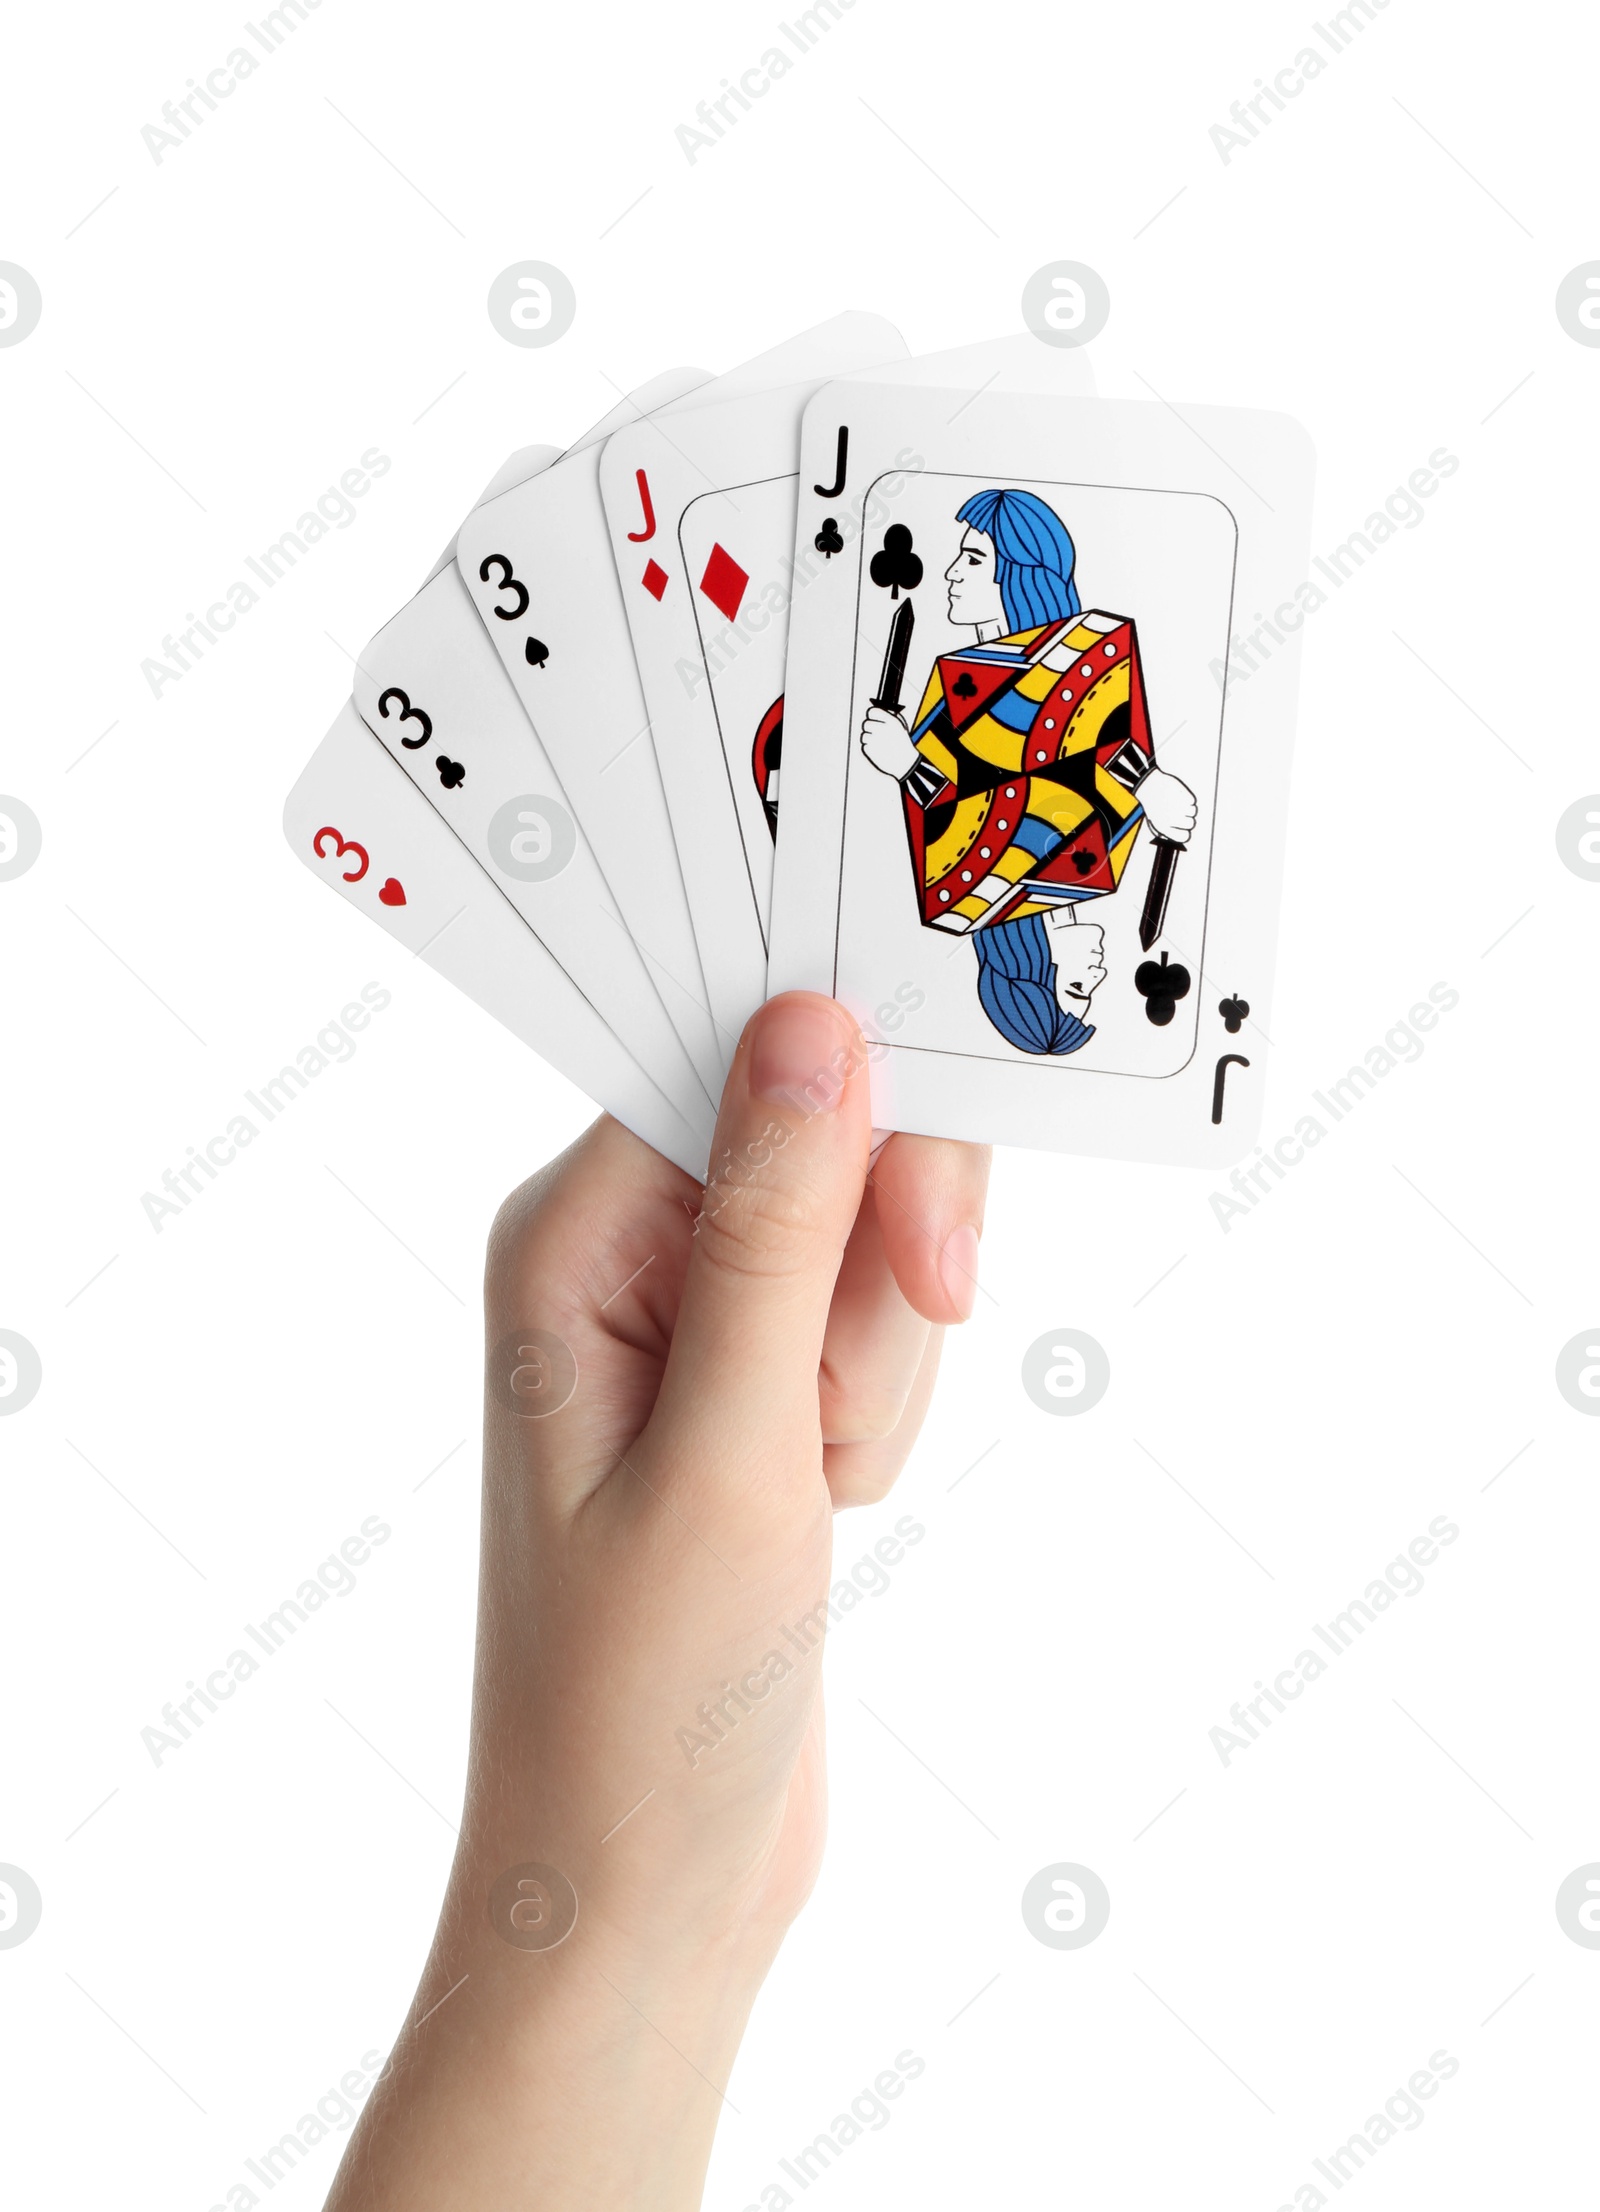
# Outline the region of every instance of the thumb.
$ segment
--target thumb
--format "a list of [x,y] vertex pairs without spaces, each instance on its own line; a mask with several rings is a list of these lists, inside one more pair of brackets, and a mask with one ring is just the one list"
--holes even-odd
[[837,1002],[817,994],[791,991],[765,1004],[747,1025],[728,1075],[669,1359],[650,1428],[656,1442],[757,1470],[809,1440],[821,1454],[817,1376],[827,1318],[842,1255],[863,1194],[871,1139],[866,1050],[856,1023]]

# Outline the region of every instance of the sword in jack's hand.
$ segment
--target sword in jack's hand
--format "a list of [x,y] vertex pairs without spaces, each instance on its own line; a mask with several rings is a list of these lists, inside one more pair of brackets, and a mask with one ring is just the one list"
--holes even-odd
[[901,602],[894,614],[877,692],[871,703],[877,709],[898,713],[901,706],[901,694],[914,624],[914,609],[911,600],[907,599]]

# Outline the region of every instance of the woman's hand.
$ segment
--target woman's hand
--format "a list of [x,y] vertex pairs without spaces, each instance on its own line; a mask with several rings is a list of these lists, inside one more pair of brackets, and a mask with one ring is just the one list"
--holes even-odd
[[742,1039],[725,1091],[709,1184],[701,1188],[608,1119],[505,1203],[491,1235],[486,1286],[488,1361],[478,1660],[462,1837],[432,1954],[392,2061],[341,2167],[328,2212],[697,2205],[726,2077],[754,1994],[816,1875],[825,1827],[820,1677],[834,1510],[883,1497],[915,1440],[934,1380],[943,1328],[970,1312],[988,1164],[978,1149],[897,1135],[871,1172],[865,1046],[840,1006],[794,993],[761,1009]]

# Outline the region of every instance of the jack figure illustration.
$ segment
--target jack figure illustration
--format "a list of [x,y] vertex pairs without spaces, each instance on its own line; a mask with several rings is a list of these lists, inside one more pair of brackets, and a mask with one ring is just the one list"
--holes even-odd
[[965,528],[946,577],[950,621],[976,633],[973,647],[935,659],[914,721],[908,723],[898,698],[912,618],[908,603],[897,614],[879,692],[864,717],[859,742],[870,764],[899,783],[922,926],[970,935],[976,956],[978,996],[991,1023],[1010,1044],[1028,1054],[1060,1057],[1080,1050],[1094,1034],[1089,1003],[1106,974],[1103,926],[1079,918],[1080,909],[1117,892],[1144,823],[1156,842],[1139,935],[1146,950],[1160,937],[1176,857],[1194,832],[1198,802],[1182,780],[1155,765],[1136,628],[1131,618],[1083,608],[1076,583],[1074,540],[1048,503],[1028,491],[990,489],[968,498],[954,518]]

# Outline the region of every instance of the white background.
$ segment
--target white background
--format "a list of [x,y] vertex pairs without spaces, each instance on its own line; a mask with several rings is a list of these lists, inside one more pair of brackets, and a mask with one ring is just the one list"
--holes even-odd
[[[737,2212],[904,2047],[927,2071],[809,2195],[834,2207],[914,2204],[1277,2207],[1436,2049],[1461,2070],[1358,2181],[1364,2207],[1554,2202],[1590,2170],[1599,1959],[1557,1928],[1556,1884],[1600,1852],[1594,1619],[1597,1428],[1556,1392],[1557,1351],[1597,1321],[1591,1099],[1596,888],[1560,865],[1554,823],[1595,786],[1593,436],[1599,359],[1557,324],[1556,284],[1600,249],[1592,176],[1595,30],[1578,9],[1392,4],[1226,164],[1207,133],[1313,36],[1295,8],[858,5],[692,165],[673,133],[778,36],[761,7],[420,11],[328,0],[189,141],[154,165],[138,132],[240,40],[228,8],[31,10],[9,30],[1,251],[42,285],[41,326],[0,361],[5,444],[3,788],[42,818],[44,858],[0,893],[7,1059],[0,1319],[40,1349],[42,1391],[3,1426],[5,1751],[0,1854],[40,1884],[43,1924],[0,1958],[0,2066],[15,2201],[203,2212],[401,2017],[433,1918],[462,1776],[473,1593],[479,1253],[494,1203],[582,1126],[586,1103],[310,879],[279,837],[280,798],[349,688],[349,655],[394,611],[508,449],[573,436],[626,388],[677,359],[718,368],[850,304],[888,314],[918,352],[1017,327],[1022,284],[1047,260],[1090,262],[1114,303],[1094,360],[1101,391],[1286,409],[1319,445],[1318,551],[1339,543],[1442,444],[1461,470],[1307,627],[1269,1135],[1444,980],[1461,1004],[1316,1150],[1224,1235],[1203,1174],[999,1158],[978,1318],[952,1349],[937,1416],[893,1504],[840,1530],[846,1563],[908,1507],[928,1533],[829,1653],[834,1829],[824,1880],[763,1997],[739,2064],[707,2202]],[[394,994],[349,1064],[333,1068],[158,1237],[139,1202],[371,978]],[[393,1538],[195,1740],[154,1769],[138,1735],[373,1512]],[[1271,1732],[1224,1771],[1207,1735],[1440,1513],[1460,1539]],[[374,443],[394,461],[359,509],[159,701],[139,666]],[[578,320],[550,351],[513,350],[485,316],[490,281],[521,258],[552,260],[576,285]],[[1090,1950],[1048,1951],[1022,1925],[1023,1884],[1055,1860],[1087,1862],[1110,1887],[1111,1925]],[[1018,1381],[1025,1348],[1066,1325],[1107,1347],[1111,1390],[1078,1420],[1036,1411]],[[314,2207],[338,2156],[329,2142],[272,2199]]]

